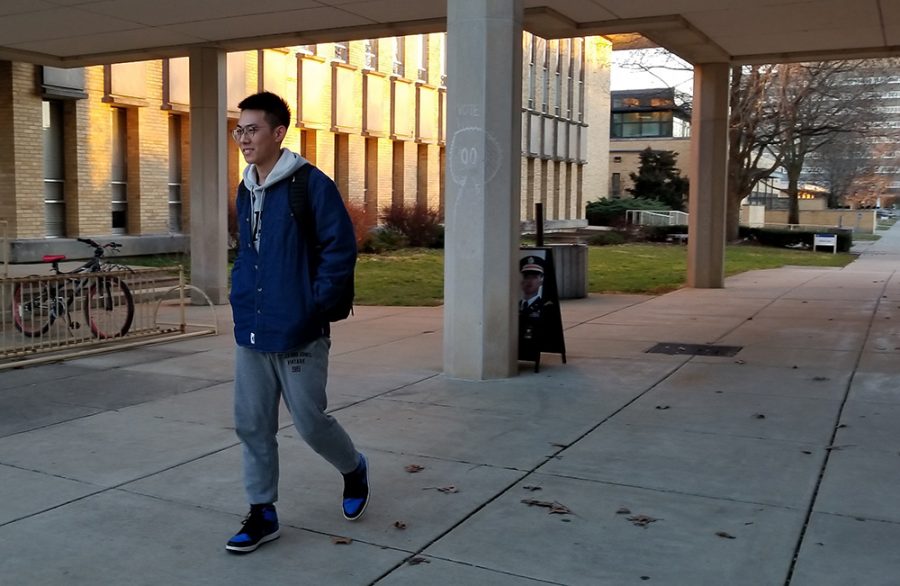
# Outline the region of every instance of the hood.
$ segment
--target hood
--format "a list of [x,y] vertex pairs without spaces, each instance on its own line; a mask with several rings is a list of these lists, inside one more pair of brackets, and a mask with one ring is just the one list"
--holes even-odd
[[243,178],[244,184],[251,193],[251,194],[258,195],[260,191],[295,173],[299,168],[308,163],[308,161],[299,155],[287,149],[282,149],[280,158],[261,186],[257,182],[258,175],[256,171],[256,165],[249,165],[244,169]]

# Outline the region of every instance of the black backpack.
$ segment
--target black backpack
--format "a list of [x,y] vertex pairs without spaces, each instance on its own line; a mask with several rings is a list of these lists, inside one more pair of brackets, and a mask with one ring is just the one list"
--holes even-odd
[[[308,191],[309,174],[314,167],[310,162],[299,168],[292,177],[289,192],[289,206],[300,232],[307,243],[308,248],[311,252],[308,264],[312,281],[317,268],[314,263],[322,246],[316,238],[315,216],[309,202]],[[335,322],[345,319],[354,312],[352,306],[354,295],[354,274],[352,273],[338,288],[338,297],[330,307],[325,311],[324,315],[328,322]],[[249,192],[242,181],[239,186],[239,191],[249,198]]]

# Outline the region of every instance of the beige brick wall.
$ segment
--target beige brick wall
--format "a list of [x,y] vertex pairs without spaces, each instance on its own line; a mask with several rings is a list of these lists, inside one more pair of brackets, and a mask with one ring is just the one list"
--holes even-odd
[[[11,155],[12,181],[3,185],[14,189],[15,209],[8,214],[11,223],[9,229],[10,237],[27,238],[43,237],[45,233],[44,206],[42,130],[42,103],[38,90],[35,66],[12,62],[9,69],[9,82],[11,101],[10,117],[6,126],[12,138],[4,157]],[[4,209],[3,217],[8,216]]]
[[[17,232],[17,200],[18,196],[16,188],[15,142],[11,142],[6,148],[0,150],[0,220],[4,220],[9,223],[7,229],[10,237],[14,237]],[[12,128],[14,119],[14,102],[12,76],[13,63],[7,61],[0,61],[0,128]]]
[[[182,228],[188,233],[190,224],[190,116],[162,110],[162,61],[146,62],[146,103],[104,103],[104,67],[85,68],[87,99],[69,101],[64,104],[66,231],[68,236],[103,236],[111,233],[111,210],[112,108],[125,107],[129,112],[128,152],[129,156],[128,227],[129,234],[154,234],[168,231],[169,117],[178,115],[182,131]],[[39,238],[44,236],[41,107],[37,67],[0,61],[0,123],[13,129],[11,147],[0,154],[0,178],[9,190],[0,200],[0,218],[10,219],[13,238]],[[348,158],[343,195],[350,201],[367,204],[370,210],[379,211],[392,201],[392,193],[400,193],[405,204],[420,202],[437,209],[442,206],[442,144],[418,144],[408,135],[366,137],[350,128],[345,148]],[[553,161],[523,159],[521,206],[522,218],[532,218],[535,202],[544,202],[547,219],[583,217],[582,203],[591,198],[580,191],[580,185],[608,185],[606,152],[600,159],[590,154],[591,164],[584,167]],[[305,59],[318,82],[303,89],[314,94],[305,103],[304,120],[312,121],[309,146],[316,164],[331,177],[335,175],[333,120],[332,44],[321,44],[316,59]],[[586,41],[588,93],[608,90],[608,43],[596,37]],[[608,144],[608,97],[601,95],[589,99],[591,154]],[[266,62],[284,66],[283,96],[297,113],[297,68],[294,53],[272,54]],[[560,115],[566,115],[568,56],[563,56],[561,94],[557,94],[555,75],[557,52],[571,43],[552,41],[550,61],[551,112],[560,99]],[[429,34],[428,85],[441,85],[443,34]],[[394,113],[402,117],[397,131],[406,132],[415,118],[415,91],[408,91]],[[406,39],[405,78],[415,80],[418,74],[418,36]],[[247,95],[258,90],[258,52],[244,52]],[[236,145],[228,141],[229,179],[235,188],[244,164]],[[386,74],[392,73],[393,40],[380,39],[378,70]],[[351,41],[349,64],[362,69],[365,57],[365,41]],[[299,152],[301,128],[291,124],[284,146]],[[376,141],[370,150],[369,189],[366,193],[366,139]],[[361,84],[354,84],[353,95],[339,97],[362,105]],[[399,174],[394,167],[393,144],[401,147]],[[390,83],[384,83],[382,101],[390,104]],[[544,83],[537,81],[538,102]]]

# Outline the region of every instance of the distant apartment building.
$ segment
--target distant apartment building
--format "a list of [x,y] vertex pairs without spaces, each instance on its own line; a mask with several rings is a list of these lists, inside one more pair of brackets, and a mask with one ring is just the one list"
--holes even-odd
[[[5,187],[0,195],[0,220],[5,220],[13,262],[35,261],[48,251],[81,252],[70,240],[78,236],[117,237],[134,253],[159,253],[186,250],[190,223],[190,107],[188,58],[178,58],[64,70],[0,60],[0,123],[12,129],[12,141],[0,155],[0,177]],[[439,33],[232,53],[227,56],[228,131],[239,118],[238,101],[262,89],[284,96],[294,115],[283,146],[296,151],[334,178],[346,202],[362,206],[374,223],[383,207],[402,202],[443,209],[447,105],[445,57],[446,34]],[[534,202],[542,202],[550,222],[584,222],[584,203],[606,183],[606,150],[608,146],[608,70],[610,43],[599,37],[547,41],[526,33],[523,38],[522,220],[532,218]],[[237,145],[228,140],[229,200],[233,201],[243,164]]]
[[687,176],[691,157],[690,142],[690,121],[691,113],[687,97],[671,88],[612,91],[611,96],[608,197],[631,197],[627,190],[632,187],[631,172],[636,173],[640,165],[639,154],[646,149],[672,151],[677,154],[677,165],[683,176]]

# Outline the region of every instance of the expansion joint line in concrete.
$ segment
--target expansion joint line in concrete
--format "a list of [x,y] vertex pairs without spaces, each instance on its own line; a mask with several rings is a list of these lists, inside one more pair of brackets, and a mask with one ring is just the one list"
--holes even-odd
[[[885,280],[877,299],[866,329],[866,334],[861,344],[858,352],[841,401],[828,444],[830,446],[834,445],[842,417],[857,370],[870,335],[875,318],[888,286],[897,273],[895,269]],[[790,586],[795,571],[801,548],[806,536],[818,496],[830,458],[832,451],[827,449],[806,512],[803,524],[794,549],[789,569],[783,586]]]

